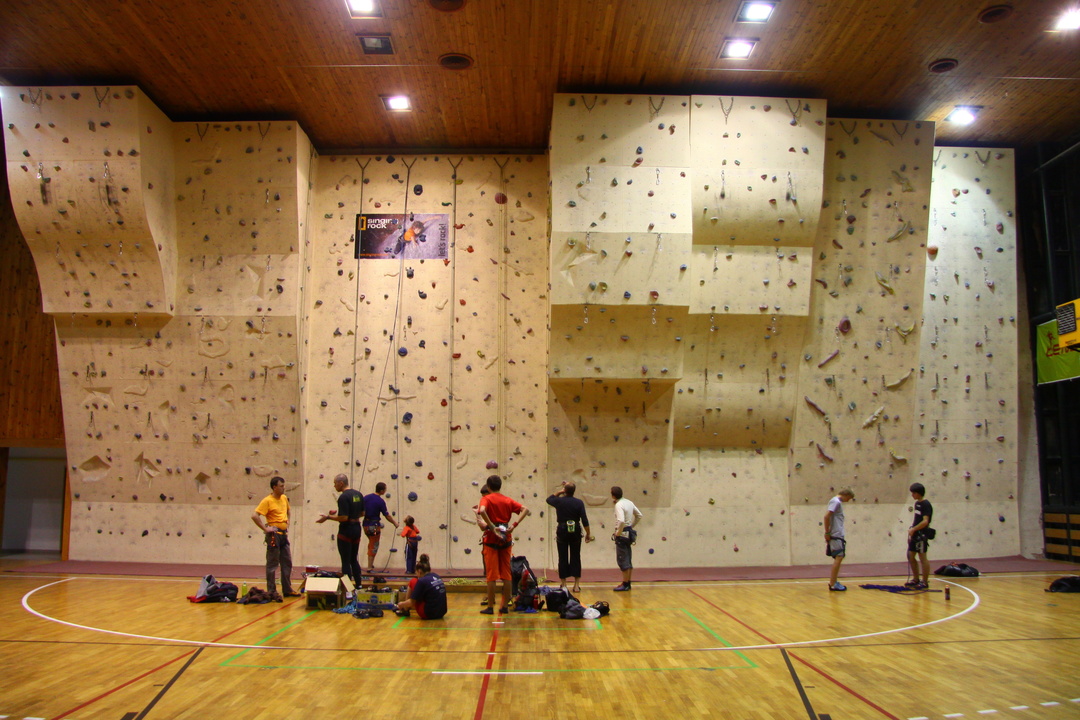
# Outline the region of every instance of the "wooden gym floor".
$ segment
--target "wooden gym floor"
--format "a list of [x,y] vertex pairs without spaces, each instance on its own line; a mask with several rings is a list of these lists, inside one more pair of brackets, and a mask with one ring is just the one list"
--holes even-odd
[[1052,720],[1080,717],[1080,596],[1044,593],[1051,579],[1077,570],[991,574],[980,578],[931,583],[932,592],[905,595],[860,588],[860,583],[902,584],[904,577],[844,578],[848,592],[829,592],[823,579],[751,580],[636,584],[630,593],[612,593],[612,584],[583,584],[582,601],[609,600],[612,615],[597,621],[565,621],[548,612],[490,617],[478,614],[480,595],[450,593],[450,612],[442,622],[396,618],[366,619],[307,609],[304,600],[255,606],[190,604],[184,599],[197,585],[189,578],[52,575],[22,572],[8,560],[0,563],[0,718],[236,718],[253,719],[395,717],[486,719],[594,718],[871,719],[1017,718]]

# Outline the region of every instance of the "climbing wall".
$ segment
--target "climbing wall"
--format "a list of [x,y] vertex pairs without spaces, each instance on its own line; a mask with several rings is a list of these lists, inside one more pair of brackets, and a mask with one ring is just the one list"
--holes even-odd
[[9,176],[24,176],[17,196],[30,214],[19,217],[46,287],[45,305],[55,318],[72,491],[71,556],[75,559],[258,562],[263,552],[249,514],[275,474],[285,475],[293,502],[302,499],[297,331],[298,275],[310,145],[295,123],[173,125],[135,88],[51,88],[4,96],[4,117],[14,135],[27,111],[45,140],[25,148],[52,177],[27,185],[18,155],[27,156],[18,140],[9,149]]
[[1016,239],[1014,154],[1012,150],[980,148],[935,148],[933,178],[920,351],[912,459],[913,479],[923,483],[933,504],[938,535],[932,554],[954,557],[1002,556],[1019,552],[1018,507],[1018,350],[1021,340],[1016,327],[1018,258]]
[[[747,511],[743,489],[769,486],[786,496],[786,472],[773,474],[791,433],[804,332],[809,311],[814,242],[821,204],[825,138],[825,101],[800,99],[557,95],[552,126],[552,328],[549,406],[552,477],[576,479],[587,504],[609,504],[607,488],[618,483],[637,505],[653,510],[655,527],[686,528],[689,536],[727,541],[729,533],[714,529],[731,527],[730,564],[772,563],[787,553],[787,516],[759,522],[762,511]],[[679,542],[649,547],[650,564],[711,564],[715,557],[701,546]],[[783,539],[783,545],[748,542],[740,553],[735,535],[751,538],[751,527]]]
[[[641,566],[821,564],[821,521],[827,500],[843,485],[854,485],[858,499],[848,509],[852,559],[878,561],[902,558],[912,480],[925,482],[942,533],[931,554],[973,557],[1017,552],[1017,343],[1013,156],[1006,150],[935,149],[929,123],[827,119],[821,99],[597,95],[556,95],[550,157],[441,155],[318,157],[296,123],[171,123],[135,88],[4,89],[2,99],[9,178],[17,219],[31,249],[56,328],[73,498],[71,556],[95,559],[261,563],[262,545],[249,516],[275,474],[284,475],[293,505],[296,562],[337,566],[333,526],[313,522],[334,505],[333,476],[344,471],[365,494],[383,480],[391,513],[416,517],[425,551],[445,570],[481,565],[472,508],[489,473],[536,513],[518,532],[518,552],[552,563],[552,519],[542,501],[561,480],[576,480],[599,539],[613,523],[608,487],[619,483],[646,514],[635,560]],[[585,567],[611,566],[610,542],[585,547]],[[400,540],[387,534],[379,565],[401,567]]]
[[47,314],[170,314],[174,311],[176,256],[174,231],[172,125],[138,88],[6,88],[0,95],[4,119],[8,175],[16,217],[35,258]]
[[[412,514],[423,536],[420,548],[444,569],[482,567],[473,507],[486,476],[499,473],[504,479],[503,491],[537,512],[519,529],[517,550],[539,557],[546,526],[540,515],[547,489],[547,414],[544,402],[548,335],[547,166],[542,158],[527,156],[333,156],[318,158],[318,179],[313,190],[311,259],[305,271],[303,323],[308,330],[304,398],[307,416],[306,447],[311,518],[334,507],[333,476],[343,471],[362,492],[369,493],[379,481],[388,483],[387,506],[399,519]],[[314,562],[336,566],[335,527],[309,522],[303,527]],[[385,533],[379,564],[403,565],[401,540]],[[362,242],[357,258],[357,214],[374,227],[378,216],[392,218],[374,233],[379,242]],[[419,219],[426,225],[414,235],[405,235]]]
[[690,210],[690,98],[684,96],[556,95],[551,132],[551,360],[549,391],[550,476],[557,481],[575,479],[579,495],[590,504],[610,506],[610,487],[617,483],[639,507],[665,507],[670,504],[673,388],[682,375],[683,339],[687,326],[691,277],[692,220]]

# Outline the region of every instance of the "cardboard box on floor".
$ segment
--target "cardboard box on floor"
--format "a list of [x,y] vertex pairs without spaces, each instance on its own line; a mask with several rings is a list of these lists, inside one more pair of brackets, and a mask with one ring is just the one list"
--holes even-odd
[[343,607],[346,603],[346,593],[352,592],[354,588],[351,578],[345,577],[338,578],[332,577],[307,577],[304,584],[304,589],[307,595],[307,607],[315,609],[330,609]]

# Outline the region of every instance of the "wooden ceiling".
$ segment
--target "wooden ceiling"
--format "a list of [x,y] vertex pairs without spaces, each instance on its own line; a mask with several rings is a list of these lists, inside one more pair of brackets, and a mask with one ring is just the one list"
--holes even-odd
[[[468,0],[455,12],[437,11],[428,0],[383,0],[384,18],[351,20],[342,0],[3,0],[0,4],[0,83],[16,87],[138,84],[174,120],[296,119],[321,151],[427,150],[522,151],[546,148],[554,93],[761,95],[827,99],[830,116],[936,121],[939,144],[1019,146],[1042,141],[1066,141],[1080,134],[1080,31],[1049,32],[1055,20],[1075,0],[1010,0],[1011,15],[996,23],[981,23],[978,14],[999,0],[783,0],[767,26],[735,23],[739,0]],[[718,59],[723,37],[760,37],[751,59]],[[979,121],[965,128],[941,121],[956,103],[985,106]],[[357,33],[390,34],[394,55],[364,55]],[[379,95],[409,93],[416,110],[394,115],[384,110]],[[437,61],[446,53],[463,53],[475,61],[469,70],[446,70]],[[955,58],[960,66],[946,74],[931,74],[927,64],[941,58]]]

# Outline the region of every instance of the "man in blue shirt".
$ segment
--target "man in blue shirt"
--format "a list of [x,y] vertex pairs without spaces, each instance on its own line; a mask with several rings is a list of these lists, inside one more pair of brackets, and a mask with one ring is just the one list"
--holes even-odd
[[362,524],[364,533],[368,539],[367,557],[369,573],[374,572],[375,557],[378,552],[383,524],[380,520],[380,515],[397,528],[399,524],[389,515],[386,503],[383,498],[387,488],[386,483],[380,482],[375,485],[375,492],[364,497],[364,518]]

